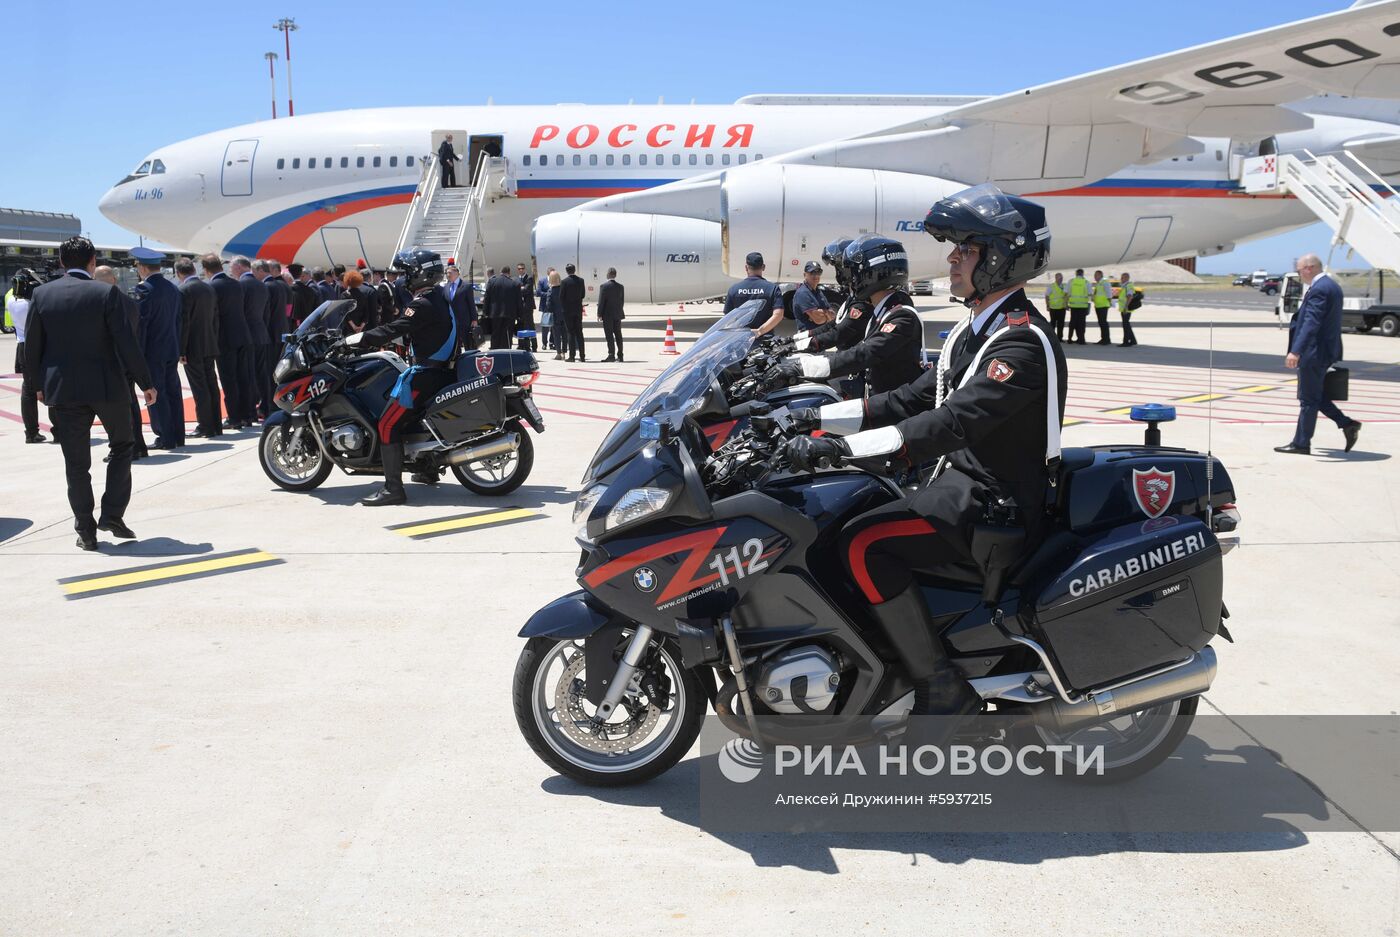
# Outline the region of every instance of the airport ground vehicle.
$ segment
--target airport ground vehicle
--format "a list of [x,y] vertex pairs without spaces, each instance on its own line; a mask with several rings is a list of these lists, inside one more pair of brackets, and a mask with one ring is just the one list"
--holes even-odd
[[1270,275],[1264,279],[1259,286],[1259,290],[1267,295],[1277,295],[1280,291],[1283,278],[1281,275]]
[[1268,277],[1268,272],[1263,269],[1259,269],[1250,274],[1250,285],[1259,288]]
[[[519,730],[550,767],[587,784],[617,785],[641,782],[664,772],[688,751],[710,706],[736,732],[762,742],[780,741],[784,725],[808,733],[817,719],[842,741],[877,738],[902,726],[912,701],[912,687],[845,571],[835,545],[843,524],[857,514],[903,495],[889,478],[852,466],[811,475],[787,473],[777,454],[791,428],[780,410],[713,447],[698,424],[725,416],[714,364],[729,355],[711,352],[680,359],[639,397],[600,446],[587,472],[575,510],[581,589],[541,607],[519,632],[526,641],[514,675],[513,700]],[[1158,764],[1177,746],[1216,670],[1211,641],[1223,628],[1222,535],[1239,523],[1230,477],[1218,460],[1183,449],[1119,445],[1066,450],[1058,467],[1053,531],[1016,563],[947,568],[923,580],[925,596],[949,655],[993,710],[1023,717],[1027,730],[1048,741],[1097,732],[1106,745],[1105,779],[1127,779]],[[973,544],[976,556],[1004,555],[1020,531],[991,527]]]
[[1251,285],[1251,277],[1248,275],[1241,275],[1234,278],[1232,282],[1232,286],[1247,286]]
[[[1342,324],[1364,334],[1374,330],[1384,337],[1400,337],[1400,305],[1385,302],[1386,272],[1380,268],[1362,273],[1338,275],[1344,291]],[[1282,276],[1279,298],[1275,310],[1280,326],[1288,324],[1297,310],[1303,294],[1302,284],[1296,272]]]
[[[383,475],[377,424],[389,401],[392,388],[407,365],[396,353],[382,350],[361,354],[336,344],[344,316],[355,305],[350,300],[322,303],[285,342],[283,353],[274,372],[276,412],[265,421],[258,451],[262,467],[272,482],[289,491],[310,491],[324,482],[335,465],[350,475]],[[465,488],[482,495],[505,495],[524,483],[533,466],[533,444],[525,426],[543,433],[545,425],[529,391],[539,367],[530,352],[501,350],[464,353],[456,362],[456,381],[437,393],[420,423],[404,436],[404,462],[410,470],[438,474],[447,466]]]

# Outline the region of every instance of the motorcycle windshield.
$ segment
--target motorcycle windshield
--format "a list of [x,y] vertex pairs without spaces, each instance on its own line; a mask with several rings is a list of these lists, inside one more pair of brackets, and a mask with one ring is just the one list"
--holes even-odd
[[643,391],[622,415],[597,450],[585,474],[585,482],[606,475],[641,450],[646,442],[640,438],[640,425],[643,418],[668,410],[694,411],[702,405],[714,384],[715,377],[726,368],[743,360],[753,344],[754,336],[749,324],[762,306],[763,300],[752,300],[736,308],[711,326],[693,345]]
[[327,301],[318,306],[302,323],[297,330],[296,335],[302,337],[315,332],[339,328],[348,312],[356,306],[353,299]]

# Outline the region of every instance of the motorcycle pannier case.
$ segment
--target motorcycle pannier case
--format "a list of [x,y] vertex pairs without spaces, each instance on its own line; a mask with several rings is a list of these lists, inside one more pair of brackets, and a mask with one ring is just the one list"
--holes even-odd
[[494,375],[489,377],[477,376],[469,380],[460,380],[438,392],[425,412],[425,421],[429,423],[445,443],[451,445],[464,439],[497,429],[503,424],[505,406],[503,391],[499,380]]
[[1222,555],[1217,539],[1203,522],[1188,516],[1166,516],[1117,527],[1090,538],[1068,567],[1035,593],[1029,613],[1030,633],[1047,648],[1070,687],[1082,691],[1104,687],[1124,678],[1187,658],[1210,642],[1219,629],[1222,607]]

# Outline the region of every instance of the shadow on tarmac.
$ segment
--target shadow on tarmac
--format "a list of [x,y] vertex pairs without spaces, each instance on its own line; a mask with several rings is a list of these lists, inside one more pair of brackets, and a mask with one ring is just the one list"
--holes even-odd
[[33,526],[33,520],[25,518],[0,517],[0,543],[18,535]]
[[1355,450],[1348,452],[1342,449],[1323,449],[1314,451],[1314,455],[1328,462],[1368,462],[1385,461],[1391,458],[1391,454]]
[[[1076,832],[1070,829],[1053,832],[745,832],[708,829],[701,816],[701,758],[686,759],[655,780],[633,787],[588,787],[561,776],[548,777],[540,787],[549,794],[586,797],[609,804],[660,810],[666,818],[692,826],[745,853],[760,867],[794,867],[807,871],[841,874],[833,850],[874,850],[908,854],[915,865],[922,856],[943,864],[959,864],[974,860],[1032,865],[1049,860],[1121,853],[1231,853],[1276,851],[1303,847],[1309,840],[1302,830],[1273,813],[1322,818],[1336,815],[1311,783],[1280,764],[1269,750],[1250,743],[1223,752],[1190,735],[1166,764],[1134,781],[1105,788],[1062,782],[1067,799],[1080,801],[1089,827],[1102,826],[1106,815],[1117,815],[1123,808],[1123,795],[1148,799],[1154,787],[1167,789],[1174,784],[1172,764],[1189,769],[1193,788],[1203,784],[1212,792],[1211,815],[1229,818],[1228,829],[1212,832]],[[1066,811],[1057,803],[1057,816]]]
[[[152,537],[133,540],[99,541],[98,552],[118,557],[171,557],[212,553],[213,547],[211,543],[190,544],[170,537]],[[103,536],[101,531],[98,536]]]
[[[431,506],[447,508],[476,508],[539,507],[549,504],[572,504],[578,497],[577,491],[550,485],[538,486],[526,484],[508,494],[497,497],[487,497],[474,494],[459,484],[454,476],[448,474],[436,485],[423,485],[412,481],[405,476],[405,487],[409,500],[408,506]],[[382,484],[382,476],[357,476],[353,485],[330,488],[322,487],[302,494],[316,499],[329,506],[357,506],[359,500],[377,491]],[[273,486],[269,490],[275,493],[295,494]]]

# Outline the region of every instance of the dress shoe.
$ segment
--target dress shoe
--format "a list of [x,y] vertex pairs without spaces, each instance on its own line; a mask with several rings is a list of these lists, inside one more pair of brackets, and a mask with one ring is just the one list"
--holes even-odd
[[37,433],[31,436],[27,436],[25,440],[26,444],[31,444],[44,443],[48,441],[47,437],[39,433]]
[[1274,451],[1279,453],[1290,454],[1306,455],[1310,454],[1310,447],[1304,446],[1299,446],[1292,443],[1282,446],[1274,447]]
[[371,495],[361,499],[360,504],[367,506],[401,505],[407,502],[406,494],[402,487],[396,490],[385,487],[381,488]]
[[421,469],[413,473],[410,477],[413,481],[423,484],[430,485],[434,485],[438,484],[440,480],[440,476],[437,471]]
[[98,529],[104,531],[111,533],[116,537],[120,539],[136,539],[136,535],[122,520],[103,519],[98,520]]
[[240,426],[240,421],[233,419],[223,421],[222,426],[227,429],[238,429]]
[[1345,441],[1345,451],[1351,451],[1356,444],[1362,424],[1361,422],[1353,420],[1348,426],[1343,429]]
[[98,546],[95,532],[85,532],[79,531],[76,541],[77,548],[87,551],[96,551]]
[[570,357],[566,359],[567,363],[575,363],[576,358],[572,357]]
[[180,447],[181,444],[175,443],[167,443],[157,442],[149,447],[150,450],[163,451],[173,450]]
[[611,363],[616,362],[617,359],[613,356],[610,355],[602,359],[603,363]]
[[1095,344],[1100,345],[1108,345],[1112,344],[1110,340],[1104,339],[1096,342]]

